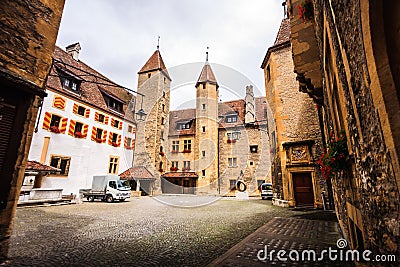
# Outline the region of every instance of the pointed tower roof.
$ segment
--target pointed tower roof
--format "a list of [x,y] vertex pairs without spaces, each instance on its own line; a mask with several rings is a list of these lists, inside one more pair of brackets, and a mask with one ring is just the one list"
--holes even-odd
[[268,50],[266,54],[262,63],[261,68],[264,69],[268,61],[270,54],[274,51],[290,46],[290,41],[291,29],[290,22],[288,18],[282,20],[279,30],[274,43]]
[[197,81],[196,86],[196,87],[201,83],[209,83],[217,85],[217,89],[218,88],[218,84],[214,74],[210,65],[208,62],[209,61],[206,61],[203,67],[200,75]]
[[149,59],[140,70],[138,73],[139,74],[158,70],[164,72],[164,73],[167,77],[167,78],[171,80],[171,79],[168,72],[161,55],[160,51],[157,49]]

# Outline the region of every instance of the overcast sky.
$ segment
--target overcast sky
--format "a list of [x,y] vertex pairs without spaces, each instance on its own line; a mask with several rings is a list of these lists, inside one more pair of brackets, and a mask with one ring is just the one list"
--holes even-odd
[[[137,73],[156,49],[158,36],[160,36],[160,51],[167,68],[171,68],[172,84],[171,105],[172,109],[181,108],[183,102],[195,97],[193,84],[182,86],[180,77],[174,77],[174,68],[178,70],[186,69],[194,74],[190,77],[197,79],[205,59],[206,46],[209,46],[209,59],[221,88],[220,96],[223,101],[244,96],[245,84],[253,84],[257,95],[265,95],[262,70],[260,66],[267,50],[274,42],[283,15],[282,0],[254,0],[248,1],[236,0],[73,0],[66,0],[57,42],[61,48],[79,41],[82,47],[80,59],[115,82],[132,89],[137,88]],[[189,65],[193,68],[184,68]]]

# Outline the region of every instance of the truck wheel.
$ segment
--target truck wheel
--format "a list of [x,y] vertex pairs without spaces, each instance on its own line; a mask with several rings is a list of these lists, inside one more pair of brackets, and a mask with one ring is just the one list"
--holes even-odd
[[112,195],[108,195],[106,196],[106,200],[108,203],[112,203],[113,201],[113,196]]
[[87,199],[89,202],[93,202],[94,200],[94,196],[88,196]]

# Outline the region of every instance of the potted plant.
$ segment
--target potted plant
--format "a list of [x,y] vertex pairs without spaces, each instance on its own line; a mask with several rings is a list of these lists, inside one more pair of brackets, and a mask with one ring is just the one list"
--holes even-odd
[[51,126],[50,129],[51,132],[56,133],[60,133],[60,131],[58,127],[56,126]]
[[165,171],[161,168],[160,167],[159,172],[163,172]]
[[94,138],[94,141],[98,143],[102,143],[102,139],[100,138]]
[[227,143],[234,143],[237,141],[233,139],[229,139],[228,138]]
[[332,131],[330,134],[330,138],[328,142],[324,153],[322,154],[317,163],[319,164],[323,177],[326,179],[334,177],[339,171],[345,169],[346,165],[346,158],[348,155],[348,151],[346,137],[343,129],[336,138]]
[[115,147],[118,147],[118,144],[116,142],[112,142],[111,145]]
[[176,150],[172,150],[171,153],[178,153],[180,151]]
[[314,18],[314,13],[312,0],[304,0],[297,6],[298,10],[298,15],[299,19],[302,19],[304,23],[310,21]]
[[164,156],[165,154],[162,150],[161,152],[160,150],[159,155]]
[[173,166],[169,168],[171,169],[169,170],[173,171],[177,171],[178,169],[178,168]]
[[190,153],[191,151],[192,150],[186,149],[181,152],[183,153]]

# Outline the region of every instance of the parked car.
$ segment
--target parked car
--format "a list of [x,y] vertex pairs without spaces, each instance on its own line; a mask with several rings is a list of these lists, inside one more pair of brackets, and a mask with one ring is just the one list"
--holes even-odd
[[272,199],[273,195],[272,187],[272,183],[263,183],[260,187],[261,195],[262,199]]

